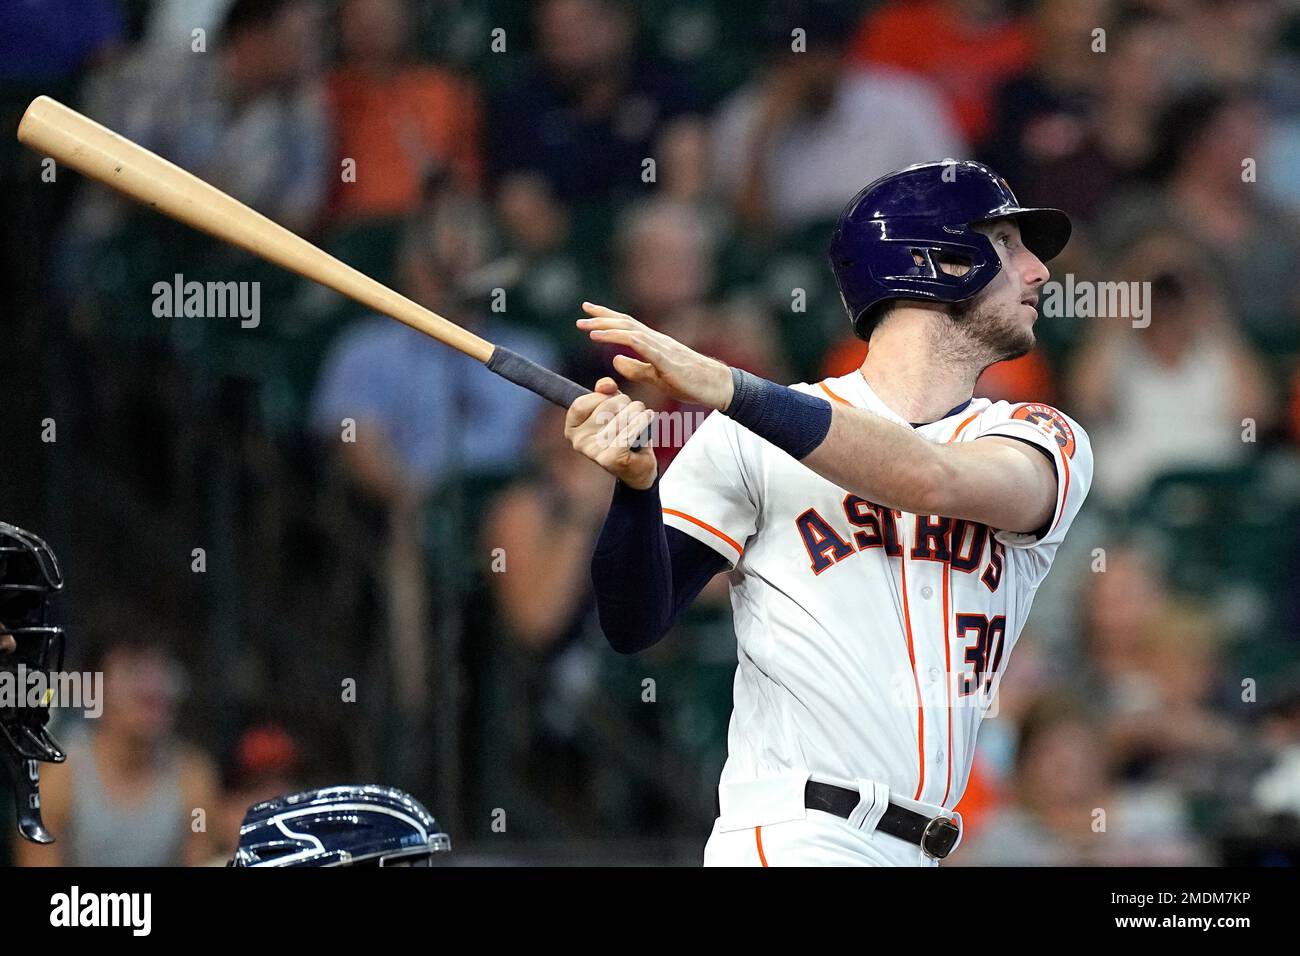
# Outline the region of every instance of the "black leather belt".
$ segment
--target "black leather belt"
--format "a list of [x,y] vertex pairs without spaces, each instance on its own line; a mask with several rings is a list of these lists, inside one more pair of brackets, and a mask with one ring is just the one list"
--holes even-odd
[[[949,818],[940,816],[932,818],[890,802],[876,827],[877,830],[919,846],[931,858],[942,859],[949,855],[960,836],[960,828]],[[820,782],[809,780],[805,788],[805,803],[807,808],[827,812],[848,819],[862,798],[858,791]]]

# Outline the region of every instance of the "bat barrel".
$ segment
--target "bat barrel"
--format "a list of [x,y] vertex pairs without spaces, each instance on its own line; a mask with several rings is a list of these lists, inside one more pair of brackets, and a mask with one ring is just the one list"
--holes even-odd
[[368,307],[400,321],[485,363],[492,357],[493,344],[386,287],[190,173],[45,95],[32,101],[19,124],[18,139],[27,146],[166,215],[328,287]]

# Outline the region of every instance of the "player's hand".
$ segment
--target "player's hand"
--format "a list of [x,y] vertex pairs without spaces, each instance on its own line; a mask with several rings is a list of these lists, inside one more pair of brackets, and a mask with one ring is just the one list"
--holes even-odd
[[565,422],[565,436],[576,450],[628,485],[639,490],[646,490],[653,484],[657,474],[657,463],[651,447],[632,449],[633,442],[653,421],[653,411],[619,391],[613,379],[606,377],[598,381],[595,392],[579,397],[568,409]]
[[624,355],[614,356],[614,367],[631,381],[653,385],[683,402],[725,411],[732,398],[733,384],[730,368],[721,362],[696,352],[666,335],[649,328],[631,316],[585,301],[582,307],[589,317],[576,320],[579,328],[588,331],[591,339],[599,344],[622,345],[634,349],[643,361]]

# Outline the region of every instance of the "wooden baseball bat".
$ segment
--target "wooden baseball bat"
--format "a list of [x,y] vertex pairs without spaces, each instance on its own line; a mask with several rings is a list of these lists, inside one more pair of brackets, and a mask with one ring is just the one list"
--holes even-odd
[[484,363],[490,370],[566,409],[578,397],[591,391],[506,348],[494,344],[401,295],[183,169],[43,94],[32,101],[20,121],[17,138],[25,145],[160,212],[338,292],[375,311],[391,317]]

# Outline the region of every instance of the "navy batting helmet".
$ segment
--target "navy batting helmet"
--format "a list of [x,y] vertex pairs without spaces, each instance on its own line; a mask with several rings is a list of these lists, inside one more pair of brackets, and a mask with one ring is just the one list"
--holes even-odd
[[249,808],[240,829],[239,844],[230,867],[429,866],[436,854],[450,852],[450,839],[422,804],[401,790],[379,785],[325,787],[258,803]]
[[[64,648],[64,630],[49,621],[49,599],[63,588],[63,576],[51,549],[41,538],[17,526],[0,522],[0,634],[12,637],[12,651],[0,654],[0,671],[16,678],[23,672],[49,674],[62,668]],[[34,707],[20,692],[14,702],[0,708],[0,760],[8,766],[13,780],[19,832],[27,839],[41,844],[55,841],[41,820],[38,762],[64,762],[66,754],[47,729],[51,696],[49,689]]]
[[[829,253],[838,288],[857,335],[868,340],[883,303],[902,298],[954,304],[977,295],[1001,270],[1001,261],[990,239],[971,226],[1007,216],[1018,221],[1024,245],[1045,263],[1062,251],[1072,231],[1068,216],[1058,209],[1021,207],[1006,181],[988,167],[975,161],[947,161],[916,164],[880,178],[860,191],[848,204],[835,226]],[[961,276],[943,271],[941,263],[963,264],[969,267]]]

